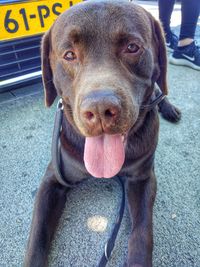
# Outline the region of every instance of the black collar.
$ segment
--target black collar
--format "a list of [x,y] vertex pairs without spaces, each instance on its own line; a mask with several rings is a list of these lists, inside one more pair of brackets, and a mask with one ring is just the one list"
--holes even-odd
[[[140,109],[143,110],[149,111],[151,110],[161,102],[166,96],[167,95],[165,95],[159,90],[158,89],[159,94],[155,96],[155,100],[154,98],[150,103],[151,104],[145,105],[141,105]],[[153,94],[155,93],[154,91]]]

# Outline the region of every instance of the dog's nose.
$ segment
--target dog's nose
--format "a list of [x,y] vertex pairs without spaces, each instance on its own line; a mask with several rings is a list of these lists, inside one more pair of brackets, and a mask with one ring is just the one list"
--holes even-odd
[[80,109],[81,118],[84,125],[84,126],[88,127],[92,129],[101,127],[103,131],[107,132],[108,131],[117,124],[117,122],[121,113],[121,105],[119,97],[112,91],[111,90],[107,91],[100,90],[98,91],[92,92],[85,96],[81,104]]

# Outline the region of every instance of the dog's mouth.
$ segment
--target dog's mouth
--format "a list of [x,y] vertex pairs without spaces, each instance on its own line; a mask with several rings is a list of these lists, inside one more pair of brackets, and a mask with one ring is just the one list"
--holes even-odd
[[110,178],[116,175],[121,169],[123,165],[125,158],[125,135],[119,134],[112,135],[103,133],[102,135],[93,137],[86,137],[85,143],[84,154],[84,160],[85,166],[88,172],[93,176],[99,178]]

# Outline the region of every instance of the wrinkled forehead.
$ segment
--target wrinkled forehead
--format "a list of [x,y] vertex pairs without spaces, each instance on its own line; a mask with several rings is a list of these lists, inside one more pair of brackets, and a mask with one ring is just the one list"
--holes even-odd
[[55,23],[52,30],[52,34],[53,46],[65,46],[71,43],[80,41],[89,43],[96,39],[116,41],[121,38],[134,38],[143,43],[149,43],[151,38],[151,32],[150,21],[146,12],[140,7],[132,3],[124,2],[100,2],[87,2],[74,6],[62,14]]

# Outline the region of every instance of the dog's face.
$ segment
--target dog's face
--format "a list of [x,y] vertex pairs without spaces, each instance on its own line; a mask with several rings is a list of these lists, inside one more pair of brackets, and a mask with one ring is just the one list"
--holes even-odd
[[[66,117],[78,132],[87,138],[86,143],[94,139],[98,148],[96,137],[103,136],[108,139],[108,144],[104,143],[104,147],[112,143],[120,154],[124,136],[137,121],[140,113],[140,106],[148,101],[153,91],[153,86],[156,81],[166,95],[167,91],[166,82],[166,61],[164,39],[159,24],[145,11],[140,7],[128,2],[96,1],[91,1],[74,6],[61,15],[43,39],[43,78],[45,89],[46,105],[50,106],[57,95],[61,96],[64,102],[64,108]],[[119,147],[114,145],[119,139],[123,140]],[[92,152],[89,144],[87,154]],[[119,162],[124,160],[123,154]]]

